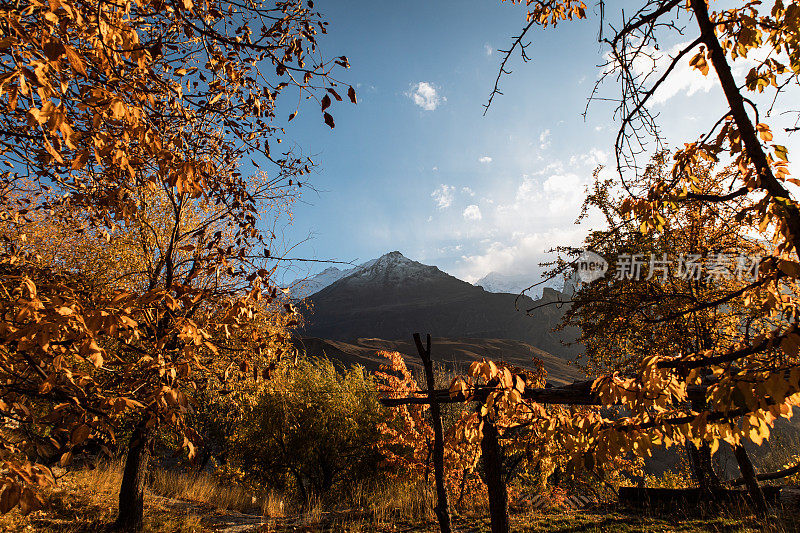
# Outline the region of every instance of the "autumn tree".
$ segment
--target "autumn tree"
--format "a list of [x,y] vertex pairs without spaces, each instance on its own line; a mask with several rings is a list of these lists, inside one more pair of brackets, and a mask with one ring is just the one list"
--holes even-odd
[[[714,449],[724,440],[739,450],[746,439],[761,443],[778,417],[789,417],[800,400],[796,279],[800,276],[800,211],[789,187],[788,152],[779,139],[796,130],[796,112],[786,98],[797,87],[800,68],[800,6],[795,2],[748,2],[714,12],[704,0],[652,0],[616,20],[609,5],[599,2],[600,42],[606,47],[608,60],[599,83],[616,80],[621,91],[617,99],[620,124],[615,144],[617,178],[614,186],[627,196],[619,204],[617,218],[643,235],[626,238],[619,244],[645,250],[664,236],[667,218],[680,221],[687,230],[716,212],[735,221],[729,228],[730,236],[749,236],[766,251],[753,282],[738,287],[719,284],[693,294],[688,301],[672,302],[668,309],[651,305],[652,317],[662,329],[657,334],[620,347],[599,342],[590,348],[605,352],[598,359],[610,363],[627,363],[631,374],[615,372],[598,377],[591,391],[606,407],[623,406],[612,419],[590,412],[550,420],[547,433],[563,440],[578,463],[591,470],[612,458],[630,452],[646,455],[654,444],[706,442]],[[673,154],[671,171],[652,175],[645,188],[635,186],[648,171],[646,160],[665,145],[657,120],[648,107],[655,93],[672,77],[676,64],[687,60],[699,76],[714,76],[721,86],[726,112]],[[516,50],[528,59],[524,36],[535,27],[548,27],[587,16],[582,1],[528,1],[526,26],[508,50],[503,65]],[[687,337],[680,332],[691,320],[727,305],[730,315],[707,331],[695,327]],[[743,472],[759,512],[766,510],[754,472],[744,462]],[[618,306],[617,318],[628,319],[625,283],[608,290]],[[630,341],[648,314],[637,308],[630,331],[620,322],[620,338]],[[662,52],[662,41],[676,36],[685,42],[671,56]],[[746,74],[737,80],[733,66],[747,62]],[[725,226],[721,217],[709,227],[709,236]],[[710,163],[726,167],[725,172],[708,173]],[[641,64],[663,64],[663,68],[641,70]],[[700,402],[689,401],[692,390],[700,390]],[[629,349],[645,352],[630,360]],[[491,101],[505,71],[502,67]],[[769,113],[781,105],[781,116]]]
[[[433,463],[434,430],[429,419],[429,406],[423,403],[415,405],[402,405],[388,412],[388,417],[378,425],[381,437],[376,444],[392,475],[399,479],[424,479],[428,481],[434,472]],[[455,505],[460,507],[465,498],[469,501],[472,494],[483,485],[476,468],[480,457],[480,449],[476,439],[471,438],[476,414],[470,410],[459,407],[449,414],[443,435],[444,443],[445,484],[449,493],[454,495]],[[422,387],[405,363],[402,354],[395,352],[378,352],[387,361],[375,375],[377,380],[377,389],[383,398],[402,398],[414,395],[422,398],[426,387]]]
[[[584,214],[595,208],[604,217],[604,227],[592,228],[583,248],[599,253],[610,261],[610,269],[604,278],[582,285],[574,295],[563,323],[579,328],[584,368],[590,376],[613,372],[634,374],[648,354],[657,353],[670,357],[728,346],[742,335],[751,335],[775,325],[761,310],[745,306],[743,295],[757,279],[761,259],[770,255],[770,244],[755,237],[752,227],[734,219],[748,199],[742,197],[733,205],[719,205],[709,202],[696,202],[689,208],[668,208],[662,211],[658,231],[643,233],[637,221],[622,214],[629,197],[625,189],[615,189],[614,179],[596,180],[584,204]],[[736,174],[731,169],[715,170],[711,163],[696,169],[697,177],[693,190],[694,194],[710,196],[722,194]],[[705,491],[720,486],[711,466],[710,445],[698,441],[699,450],[693,445],[687,446],[696,479]],[[659,153],[640,178],[628,183],[631,189],[645,191],[669,174],[668,153]],[[571,254],[555,271],[574,262],[581,250],[562,250]],[[703,403],[701,398],[694,398],[694,408],[700,408]]]
[[[581,248],[598,253],[609,260],[609,269],[602,279],[580,285],[565,314],[563,323],[581,328],[579,341],[583,349],[584,369],[590,376],[614,371],[634,373],[647,353],[657,352],[673,356],[700,351],[729,342],[728,330],[753,329],[763,315],[743,312],[743,292],[757,277],[761,259],[770,253],[770,244],[752,236],[749,226],[735,219],[746,198],[732,205],[719,206],[709,202],[695,202],[690,208],[666,209],[661,212],[657,231],[643,233],[637,220],[624,216],[623,211],[628,203],[628,193],[616,187],[613,178],[599,179],[599,169],[584,204],[583,215],[594,209],[602,215],[603,226],[591,228]],[[722,194],[736,173],[729,169],[718,172],[708,165],[699,169],[694,193],[711,196]],[[659,153],[631,188],[644,191],[669,174],[668,153]],[[566,259],[557,264],[553,273],[573,266],[582,250],[562,248]]]
[[[48,468],[31,460],[30,449],[45,440],[62,450],[64,463],[88,441],[113,442],[115,414],[125,411],[135,420],[121,490],[118,526],[139,527],[149,442],[156,427],[169,427],[182,436],[191,456],[200,439],[186,422],[198,380],[217,366],[249,375],[276,357],[269,317],[279,293],[270,280],[273,269],[269,227],[264,224],[301,186],[313,163],[290,150],[278,151],[285,125],[276,108],[279,96],[289,91],[299,102],[309,96],[318,100],[325,124],[335,126],[328,108],[341,97],[332,69],[349,66],[344,56],[326,60],[317,48],[317,37],[326,32],[326,24],[311,2],[125,2],[121,4],[59,1],[0,7],[0,153],[6,166],[0,185],[3,220],[9,224],[2,264],[0,402],[5,429],[18,428],[21,438],[0,438],[5,470],[0,494],[0,510],[6,512],[19,503],[25,512],[37,506],[34,486],[53,482]],[[42,225],[82,233],[101,259],[85,263],[65,251],[47,248],[45,239],[26,239]],[[253,166],[265,166],[265,172],[248,175]],[[355,92],[349,87],[346,95],[355,103]]]

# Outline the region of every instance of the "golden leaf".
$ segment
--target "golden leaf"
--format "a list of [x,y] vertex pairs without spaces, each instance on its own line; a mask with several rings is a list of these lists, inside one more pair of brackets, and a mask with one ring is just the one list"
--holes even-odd
[[787,275],[793,278],[800,278],[800,264],[794,261],[785,260],[781,260],[778,262],[778,266],[781,271]]
[[706,60],[704,47],[700,49],[702,50],[696,54],[690,61],[690,65],[696,69],[701,71],[704,76],[708,74],[709,70],[709,66]]
[[81,424],[72,431],[70,439],[71,445],[76,446],[82,444],[88,437],[90,433],[91,429],[87,424]]
[[800,349],[800,335],[793,333],[783,338],[780,345],[783,352],[790,356],[796,357]]
[[65,44],[64,49],[71,66],[76,72],[84,76],[88,76],[83,60],[81,58],[69,44]]
[[61,467],[65,467],[71,463],[73,456],[73,455],[72,451],[69,451],[61,455],[60,462]]
[[3,485],[0,489],[0,513],[5,514],[15,507],[19,501],[20,497],[21,488],[19,484],[6,478],[3,483]]
[[769,126],[763,123],[760,123],[756,125],[757,132],[758,130],[759,135],[763,141],[770,141],[774,138],[770,130]]
[[44,503],[38,495],[32,490],[26,487],[22,489],[19,501],[21,514],[26,515],[42,508]]

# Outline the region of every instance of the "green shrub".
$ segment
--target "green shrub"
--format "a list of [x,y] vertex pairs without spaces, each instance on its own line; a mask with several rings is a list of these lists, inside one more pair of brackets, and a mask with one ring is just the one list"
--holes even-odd
[[376,425],[387,417],[379,402],[374,382],[362,367],[353,367],[346,370],[338,369],[327,359],[302,359],[295,364],[280,368],[273,379],[261,388],[254,403],[244,414],[240,429],[235,433],[231,460],[249,482],[267,483],[278,490],[295,490],[304,503],[313,498],[331,498],[362,482],[375,478],[380,469],[381,457],[374,445],[381,438]]

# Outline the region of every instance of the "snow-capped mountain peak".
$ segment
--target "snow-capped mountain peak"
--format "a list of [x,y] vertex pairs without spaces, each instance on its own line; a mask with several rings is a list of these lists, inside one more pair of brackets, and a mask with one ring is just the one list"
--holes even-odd
[[557,278],[549,280],[542,284],[537,284],[542,279],[534,275],[514,275],[504,274],[493,271],[488,274],[473,284],[479,286],[488,292],[520,294],[524,291],[526,295],[534,299],[542,298],[544,288],[556,290],[571,297],[578,288],[579,281],[575,272],[570,273],[566,278]]
[[378,279],[386,283],[401,283],[405,281],[421,279],[434,276],[440,272],[438,268],[422,264],[407,258],[400,251],[393,251],[361,266],[348,276],[354,280],[373,280]]
[[407,258],[400,251],[394,251],[383,255],[378,258],[359,267],[356,272],[395,270],[406,271],[410,271],[422,268],[432,268]]
[[400,251],[393,251],[349,269],[340,269],[336,267],[329,267],[309,279],[297,282],[291,296],[296,299],[301,299],[312,295],[344,278],[350,278],[354,281],[371,281],[375,280],[385,283],[400,283],[411,280],[419,280],[444,275],[438,268],[422,264],[405,257]]
[[298,299],[302,299],[323,289],[324,288],[355,271],[358,267],[354,267],[347,269],[342,269],[333,266],[327,268],[309,279],[302,280],[295,283],[292,288],[292,298]]

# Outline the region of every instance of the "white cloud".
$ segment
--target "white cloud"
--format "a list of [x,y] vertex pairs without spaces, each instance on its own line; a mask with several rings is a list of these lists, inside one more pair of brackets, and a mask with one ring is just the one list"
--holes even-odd
[[429,111],[435,110],[442,102],[446,101],[446,99],[438,94],[436,87],[428,82],[418,82],[417,84],[413,85],[411,91],[405,94],[412,99],[414,103],[423,109]]
[[459,252],[462,248],[462,244],[456,245],[448,245],[437,248],[436,252],[441,255],[446,254],[450,254],[454,252]]
[[554,175],[550,177],[542,183],[542,190],[545,197],[549,199],[548,204],[548,209],[554,213],[563,212],[576,214],[584,199],[586,180],[581,178],[575,174],[568,174],[564,175]]
[[[593,182],[592,170],[602,161],[611,162],[613,154],[588,146],[584,153],[575,152],[575,157],[560,159],[550,156],[537,163],[535,156],[526,159],[521,167],[529,169],[526,174],[505,175],[490,187],[474,191],[469,181],[457,184],[438,178],[428,190],[431,195],[430,211],[420,217],[418,231],[423,231],[431,243],[431,252],[448,247],[446,253],[437,253],[437,259],[452,275],[471,282],[481,278],[492,272],[522,280],[530,280],[530,285],[537,283],[544,269],[538,264],[556,259],[556,254],[547,252],[560,245],[579,246],[589,231],[604,226],[603,215],[592,209],[580,225],[573,224],[580,213],[587,186]],[[518,138],[516,144],[530,152],[538,152],[540,128],[530,137]],[[614,175],[614,170],[608,167],[601,171],[600,180]],[[396,238],[407,237],[407,231],[398,227]],[[531,139],[534,143],[533,151],[527,146]],[[429,224],[424,222],[432,213],[433,219]]]
[[592,169],[600,165],[605,165],[608,160],[608,153],[593,146],[588,153],[577,155],[570,158],[569,162],[572,167],[583,165],[591,168]]
[[439,209],[446,209],[452,204],[454,195],[455,187],[444,184],[441,184],[438,188],[431,193],[431,197],[433,197]]
[[565,167],[561,160],[554,160],[549,163],[542,169],[534,173],[537,175],[544,175],[556,173],[561,173],[565,171]]
[[[475,281],[492,272],[530,281],[531,286],[538,282],[544,269],[538,263],[555,260],[556,255],[547,251],[559,245],[579,246],[590,228],[602,226],[602,216],[590,210],[588,219],[578,226],[574,224],[586,194],[586,187],[593,181],[591,169],[608,158],[608,154],[598,149],[592,149],[586,153],[575,156],[568,163],[553,159],[536,171],[518,178],[516,186],[510,189],[494,190],[492,197],[482,198],[472,210],[470,206],[461,213],[464,219],[471,220],[480,212],[480,224],[463,225],[448,231],[450,237],[464,243],[461,259],[453,267],[453,274],[468,281]],[[603,170],[603,176],[612,170]]]
[[484,45],[484,50],[486,55],[488,56],[492,56],[494,50],[493,50],[492,46],[487,43],[485,44]]
[[[682,92],[689,96],[699,92],[709,92],[718,82],[712,71],[709,76],[703,76],[702,73],[689,65],[690,60],[699,50],[689,52],[678,64],[670,75],[652,97],[653,104],[662,104],[671,98]],[[656,68],[659,73],[663,72],[672,60],[670,56],[674,57],[687,43],[682,43],[673,47],[667,53],[660,56],[656,63]]]
[[472,221],[477,221],[482,219],[482,214],[479,207],[473,204],[466,207],[462,214],[464,219]]
[[[506,240],[491,241],[485,248],[471,255],[462,255],[462,266],[457,274],[463,279],[473,282],[492,272],[524,279],[529,286],[541,282],[544,269],[539,263],[555,260],[555,255],[546,252],[556,244],[579,246],[585,234],[585,229],[573,225],[541,232],[519,233]],[[540,292],[534,288],[533,293]]]
[[480,236],[507,243],[518,233],[531,231],[532,227],[539,231],[545,231],[549,228],[559,228],[571,226],[578,214],[584,199],[586,186],[592,178],[590,173],[582,170],[578,172],[560,171],[552,171],[539,175],[523,175],[514,189],[504,198],[496,198],[495,203],[481,200],[481,204],[484,208],[482,215],[485,222],[480,228],[484,233]]
[[540,134],[539,139],[540,145],[540,149],[544,150],[550,147],[551,143],[550,139],[551,133],[550,129],[546,129]]
[[478,160],[480,163],[485,164],[491,163],[493,159],[489,156],[483,156],[478,159]]
[[[680,94],[690,96],[702,92],[707,93],[720,84],[713,70],[705,76],[698,70],[690,66],[690,61],[700,50],[700,44],[696,48],[685,54],[651,98],[649,105],[662,105],[672,98]],[[687,42],[679,43],[664,51],[660,52],[652,47],[644,47],[643,51],[633,63],[633,70],[640,78],[641,83],[646,75],[650,83],[654,83],[666,70],[676,56],[691,43]],[[734,76],[738,78],[743,78],[752,66],[756,65],[768,57],[772,57],[780,61],[782,57],[776,57],[770,46],[764,46],[749,52],[747,58],[740,57],[731,64]],[[614,66],[613,62],[606,68],[607,72]],[[607,54],[606,59],[612,59]]]

